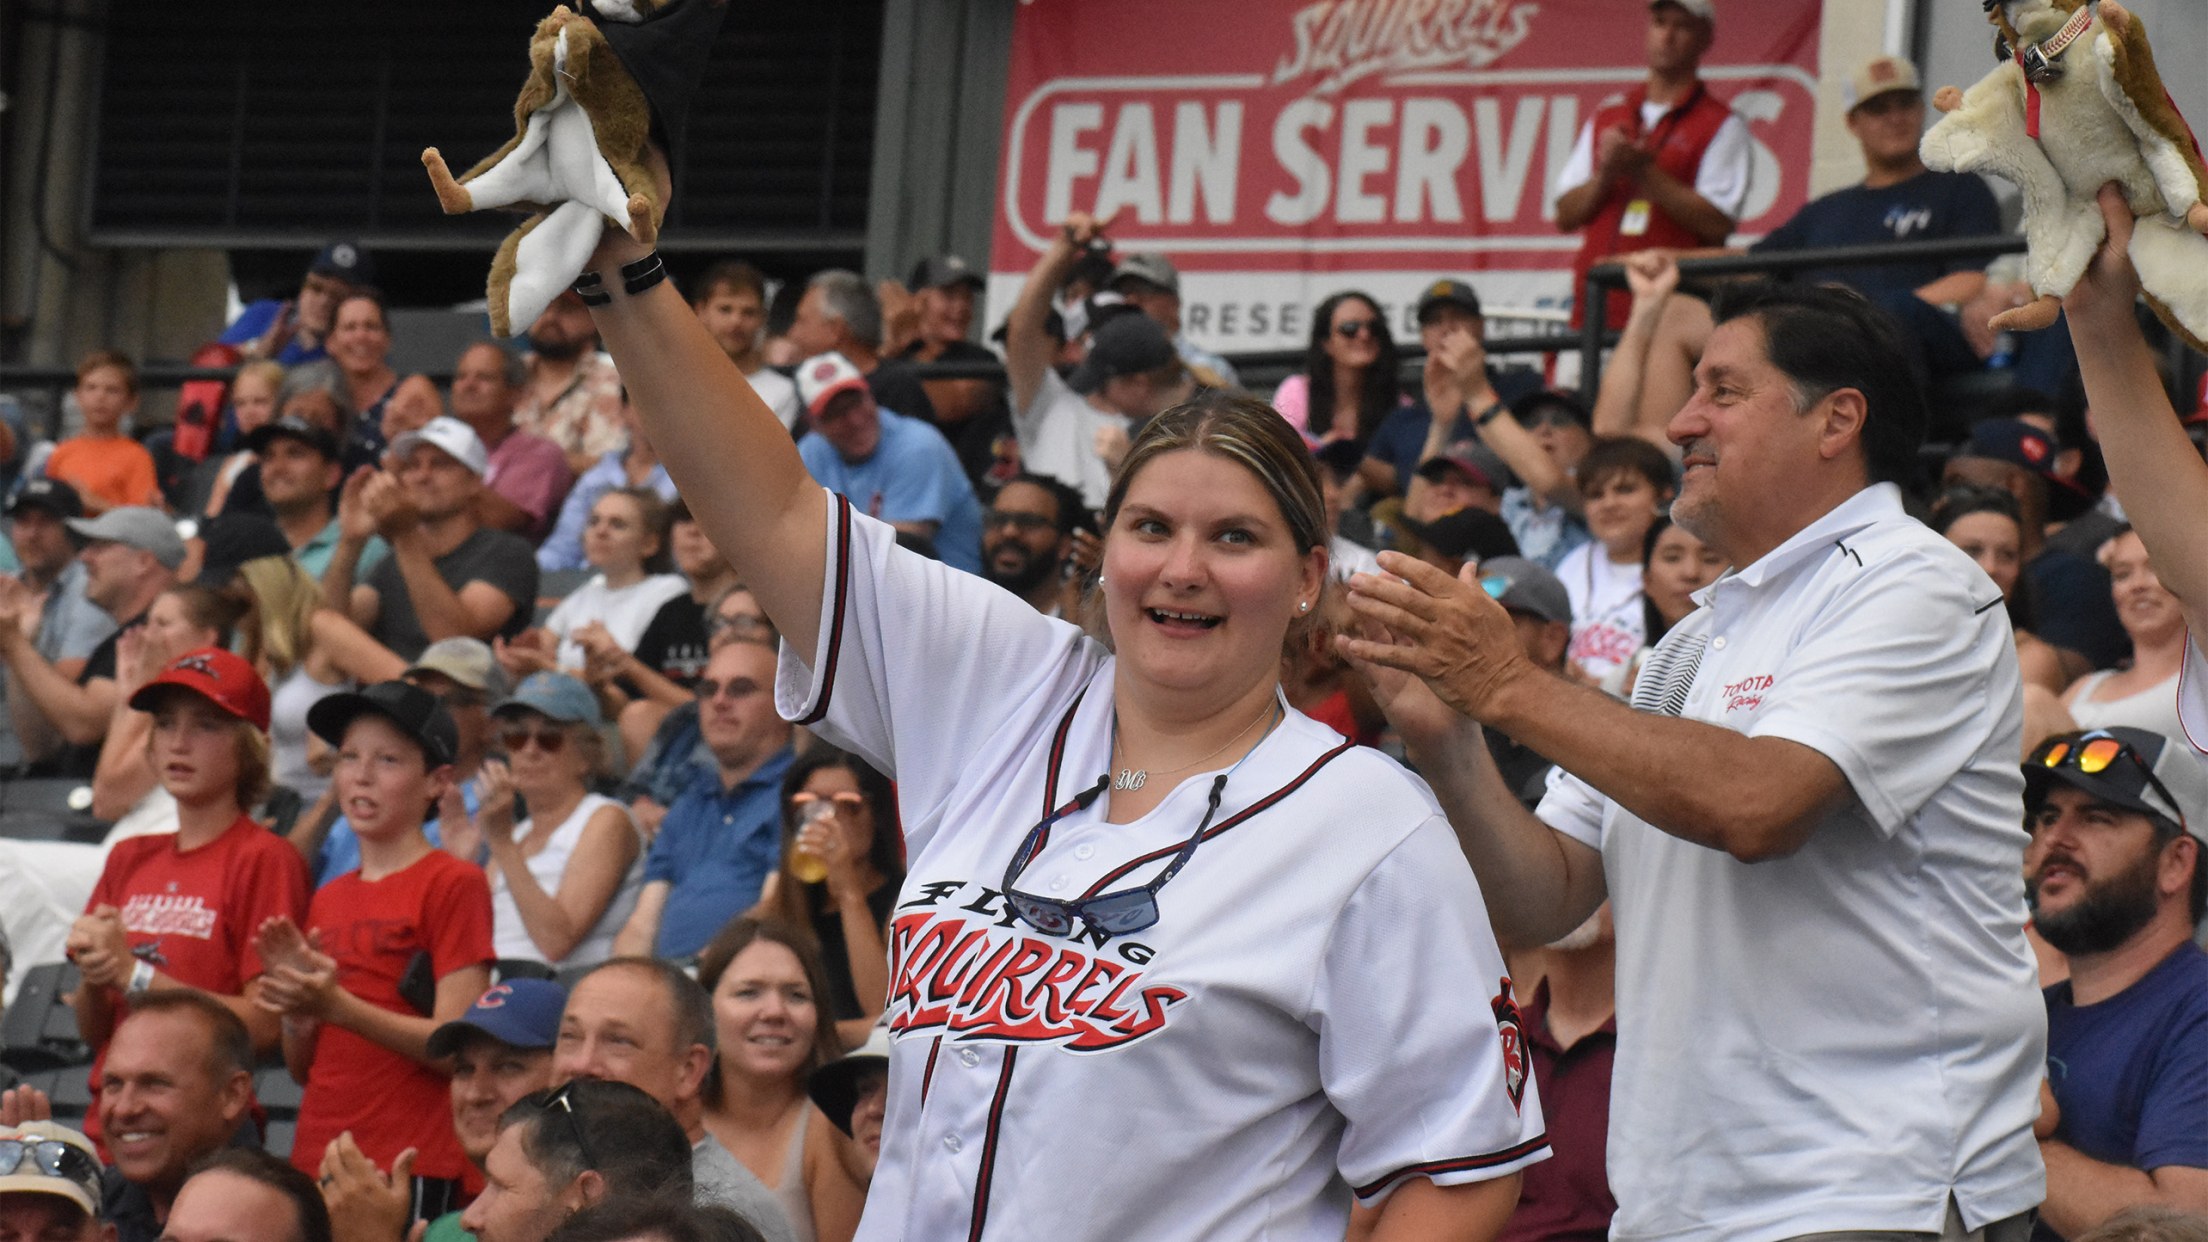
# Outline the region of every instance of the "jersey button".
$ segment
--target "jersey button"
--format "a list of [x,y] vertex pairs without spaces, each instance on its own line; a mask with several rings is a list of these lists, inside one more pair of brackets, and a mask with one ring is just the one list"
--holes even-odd
[[976,1052],[970,1049],[962,1049],[958,1054],[962,1064],[969,1068],[977,1066],[980,1058]]
[[1087,860],[1093,857],[1095,850],[1093,844],[1084,843],[1077,846],[1074,852],[1076,859]]
[[1719,650],[1723,650],[1727,644],[1727,639],[1721,635],[1712,640],[1712,648]]
[[948,1134],[943,1141],[943,1145],[947,1151],[954,1153],[961,1151],[963,1143],[957,1134]]
[[1064,892],[1069,886],[1068,876],[1060,875],[1050,882],[1049,887],[1052,892]]

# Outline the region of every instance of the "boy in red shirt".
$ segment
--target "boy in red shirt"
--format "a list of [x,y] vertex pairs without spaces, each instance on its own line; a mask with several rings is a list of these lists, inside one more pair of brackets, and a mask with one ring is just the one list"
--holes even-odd
[[[490,982],[492,912],[488,883],[482,870],[432,846],[421,827],[448,787],[459,742],[456,724],[438,699],[410,683],[393,681],[322,699],[309,711],[308,726],[339,751],[333,781],[338,803],[360,839],[362,866],[320,888],[312,898],[304,934],[289,918],[271,919],[260,931],[258,946],[269,971],[259,1002],[282,1017],[284,1054],[293,1076],[305,1085],[292,1157],[295,1167],[316,1174],[331,1141],[347,1131],[370,1161],[415,1179],[413,1204],[417,1219],[431,1219],[459,1206],[469,1166],[450,1127],[447,1074],[426,1047],[438,1026],[459,1018]],[[399,1159],[410,1147],[416,1154],[410,1164]]]
[[[299,852],[248,815],[268,787],[270,692],[251,664],[225,650],[204,647],[178,658],[134,694],[129,705],[155,717],[145,752],[159,782],[178,802],[179,831],[129,839],[114,846],[84,914],[75,922],[66,945],[84,978],[74,998],[79,1033],[104,1057],[105,1044],[134,998],[155,990],[194,989],[208,993],[240,1017],[263,1050],[276,1046],[277,1021],[252,1001],[264,966],[252,943],[257,929],[270,917],[292,917],[306,908],[309,879]],[[96,1060],[91,1078],[97,1091],[101,1066]]]

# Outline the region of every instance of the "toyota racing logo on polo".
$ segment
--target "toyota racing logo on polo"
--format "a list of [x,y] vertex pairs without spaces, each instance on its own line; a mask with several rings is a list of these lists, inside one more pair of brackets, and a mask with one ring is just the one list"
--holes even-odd
[[1101,1052],[1131,1044],[1162,1030],[1188,993],[1182,988],[1146,982],[1143,967],[1152,957],[1147,945],[1103,937],[1046,938],[1033,934],[1004,910],[997,890],[958,882],[928,883],[891,925],[891,979],[886,1018],[896,1036],[936,1034],[955,1041],[1054,1045],[1079,1053]]

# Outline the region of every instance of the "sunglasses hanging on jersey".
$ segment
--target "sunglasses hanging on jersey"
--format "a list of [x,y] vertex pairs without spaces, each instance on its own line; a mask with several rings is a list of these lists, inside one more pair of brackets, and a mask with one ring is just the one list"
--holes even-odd
[[1076,920],[1108,935],[1119,936],[1149,928],[1159,920],[1157,895],[1191,858],[1218,810],[1228,775],[1223,773],[1213,780],[1206,810],[1198,825],[1165,869],[1148,884],[1066,902],[1017,891],[1013,884],[1035,857],[1044,833],[1064,816],[1090,807],[1111,783],[1108,775],[1033,828],[1010,860],[1000,887],[1011,909],[1020,919],[1046,935],[1069,936]]

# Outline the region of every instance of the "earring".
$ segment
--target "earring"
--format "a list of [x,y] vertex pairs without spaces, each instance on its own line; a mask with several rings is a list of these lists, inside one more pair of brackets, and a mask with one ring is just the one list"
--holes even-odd
[[1311,604],[1307,601],[1299,601],[1298,610],[1299,614],[1308,613]]

